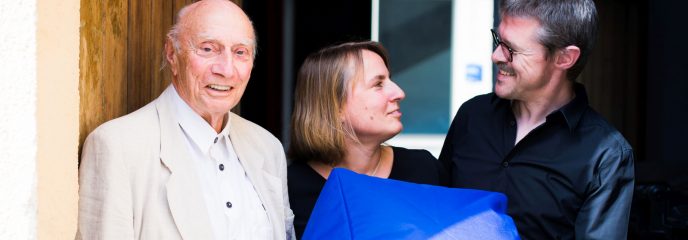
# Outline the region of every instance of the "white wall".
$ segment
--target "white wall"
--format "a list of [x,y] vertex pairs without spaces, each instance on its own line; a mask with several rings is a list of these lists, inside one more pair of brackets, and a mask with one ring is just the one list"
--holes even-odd
[[[494,21],[493,11],[494,11],[493,1],[483,0],[451,0],[452,4],[451,43],[451,82],[450,102],[446,103],[450,124],[460,105],[477,95],[488,93],[492,91],[492,64],[491,60],[492,46],[492,40],[490,32]],[[415,149],[425,149],[432,153],[435,157],[439,157],[446,134],[408,134],[403,132],[386,142],[391,145]],[[380,0],[372,0],[372,8],[371,40],[379,41],[379,22]],[[413,96],[407,96],[406,101],[412,101]],[[436,65],[428,60],[429,66]],[[406,114],[415,114],[410,112],[402,110]],[[397,78],[403,74],[396,74]],[[415,0],[420,3],[424,0]],[[425,67],[418,64],[417,67]]]
[[0,1],[0,178],[0,239],[36,239],[36,233],[37,197],[36,190],[36,157],[37,151],[36,116],[37,88],[36,65],[36,0],[23,0],[19,1]]
[[[450,111],[452,119],[459,108],[463,103],[478,95],[485,94],[492,91],[492,66],[491,55],[493,48],[492,38],[489,30],[493,28],[494,20],[493,12],[494,6],[494,1],[478,0],[454,0],[453,4],[452,41],[452,98]],[[480,69],[480,79],[468,79],[469,71],[472,71]]]

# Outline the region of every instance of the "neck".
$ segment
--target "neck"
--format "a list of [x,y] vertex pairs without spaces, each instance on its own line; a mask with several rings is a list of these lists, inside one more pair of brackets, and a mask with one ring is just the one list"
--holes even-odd
[[381,146],[380,143],[369,144],[365,145],[359,143],[347,142],[345,155],[341,162],[336,167],[343,167],[358,173],[363,174],[371,175],[375,175],[376,171],[379,167],[382,156]]
[[198,108],[188,100],[190,97],[186,95],[184,91],[179,91],[180,87],[176,78],[173,77],[172,84],[177,94],[184,102],[190,108],[208,123],[217,133],[221,132],[223,127],[226,120],[225,116],[227,116],[226,112],[222,113],[215,113],[204,111]]
[[201,115],[202,118],[218,133],[220,133],[221,132],[225,122],[225,114],[222,115],[217,116],[211,115]]
[[542,92],[535,97],[529,99],[519,100],[513,100],[512,109],[517,122],[521,123],[536,124],[544,122],[547,116],[551,113],[562,107],[571,101],[575,96],[572,82],[565,79],[562,79],[560,84],[550,87],[544,88]]
[[516,137],[514,144],[516,144],[528,135],[531,131],[545,122],[548,115],[560,108],[572,100],[575,95],[573,91],[573,83],[563,78],[559,78],[554,84],[545,86],[530,98],[513,100],[512,105],[512,110],[514,114],[517,125]]

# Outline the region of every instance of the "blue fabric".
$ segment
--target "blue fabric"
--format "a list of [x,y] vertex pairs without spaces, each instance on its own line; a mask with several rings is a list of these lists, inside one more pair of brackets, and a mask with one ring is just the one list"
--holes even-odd
[[477,239],[481,240],[498,239],[520,239],[511,217],[505,214],[507,200],[505,195],[493,192],[443,187],[411,183],[387,179],[383,179],[355,173],[346,169],[336,168],[331,173],[316,203],[302,239]]

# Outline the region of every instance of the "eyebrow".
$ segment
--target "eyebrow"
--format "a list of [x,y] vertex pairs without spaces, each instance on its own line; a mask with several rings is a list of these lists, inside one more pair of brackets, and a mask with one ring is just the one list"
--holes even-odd
[[376,75],[371,78],[367,80],[367,82],[372,83],[374,83],[380,80],[383,80],[387,78],[388,76],[389,75],[382,74],[378,74]]
[[503,38],[503,37],[499,30],[499,27],[495,29],[493,29],[499,40],[505,44],[510,48],[513,50],[518,52],[518,50],[516,50],[516,48],[521,49],[521,47],[518,47],[514,48],[514,44],[508,40]]
[[515,50],[513,45],[514,45],[513,43],[508,40],[503,38],[501,34],[498,32],[497,31],[497,35],[500,41],[504,43],[509,47]]
[[[241,45],[250,46],[255,48],[256,47],[256,43],[255,39],[250,38],[246,38],[239,41],[238,44]],[[202,40],[205,41],[214,41],[219,42],[219,40],[213,36],[203,33],[199,34],[198,34],[197,38]],[[232,45],[237,45],[236,43]]]

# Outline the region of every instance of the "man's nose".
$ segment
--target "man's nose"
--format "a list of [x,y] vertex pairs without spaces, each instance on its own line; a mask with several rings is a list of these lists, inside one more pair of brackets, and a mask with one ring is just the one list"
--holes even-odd
[[218,55],[213,63],[211,67],[211,72],[212,70],[213,74],[217,74],[227,78],[233,77],[236,72],[235,61],[232,55],[225,52],[225,53]]
[[499,48],[503,46],[499,45],[493,50],[493,51],[491,55],[491,59],[493,63],[503,62],[507,62],[506,56],[504,56],[503,51],[500,49]]

